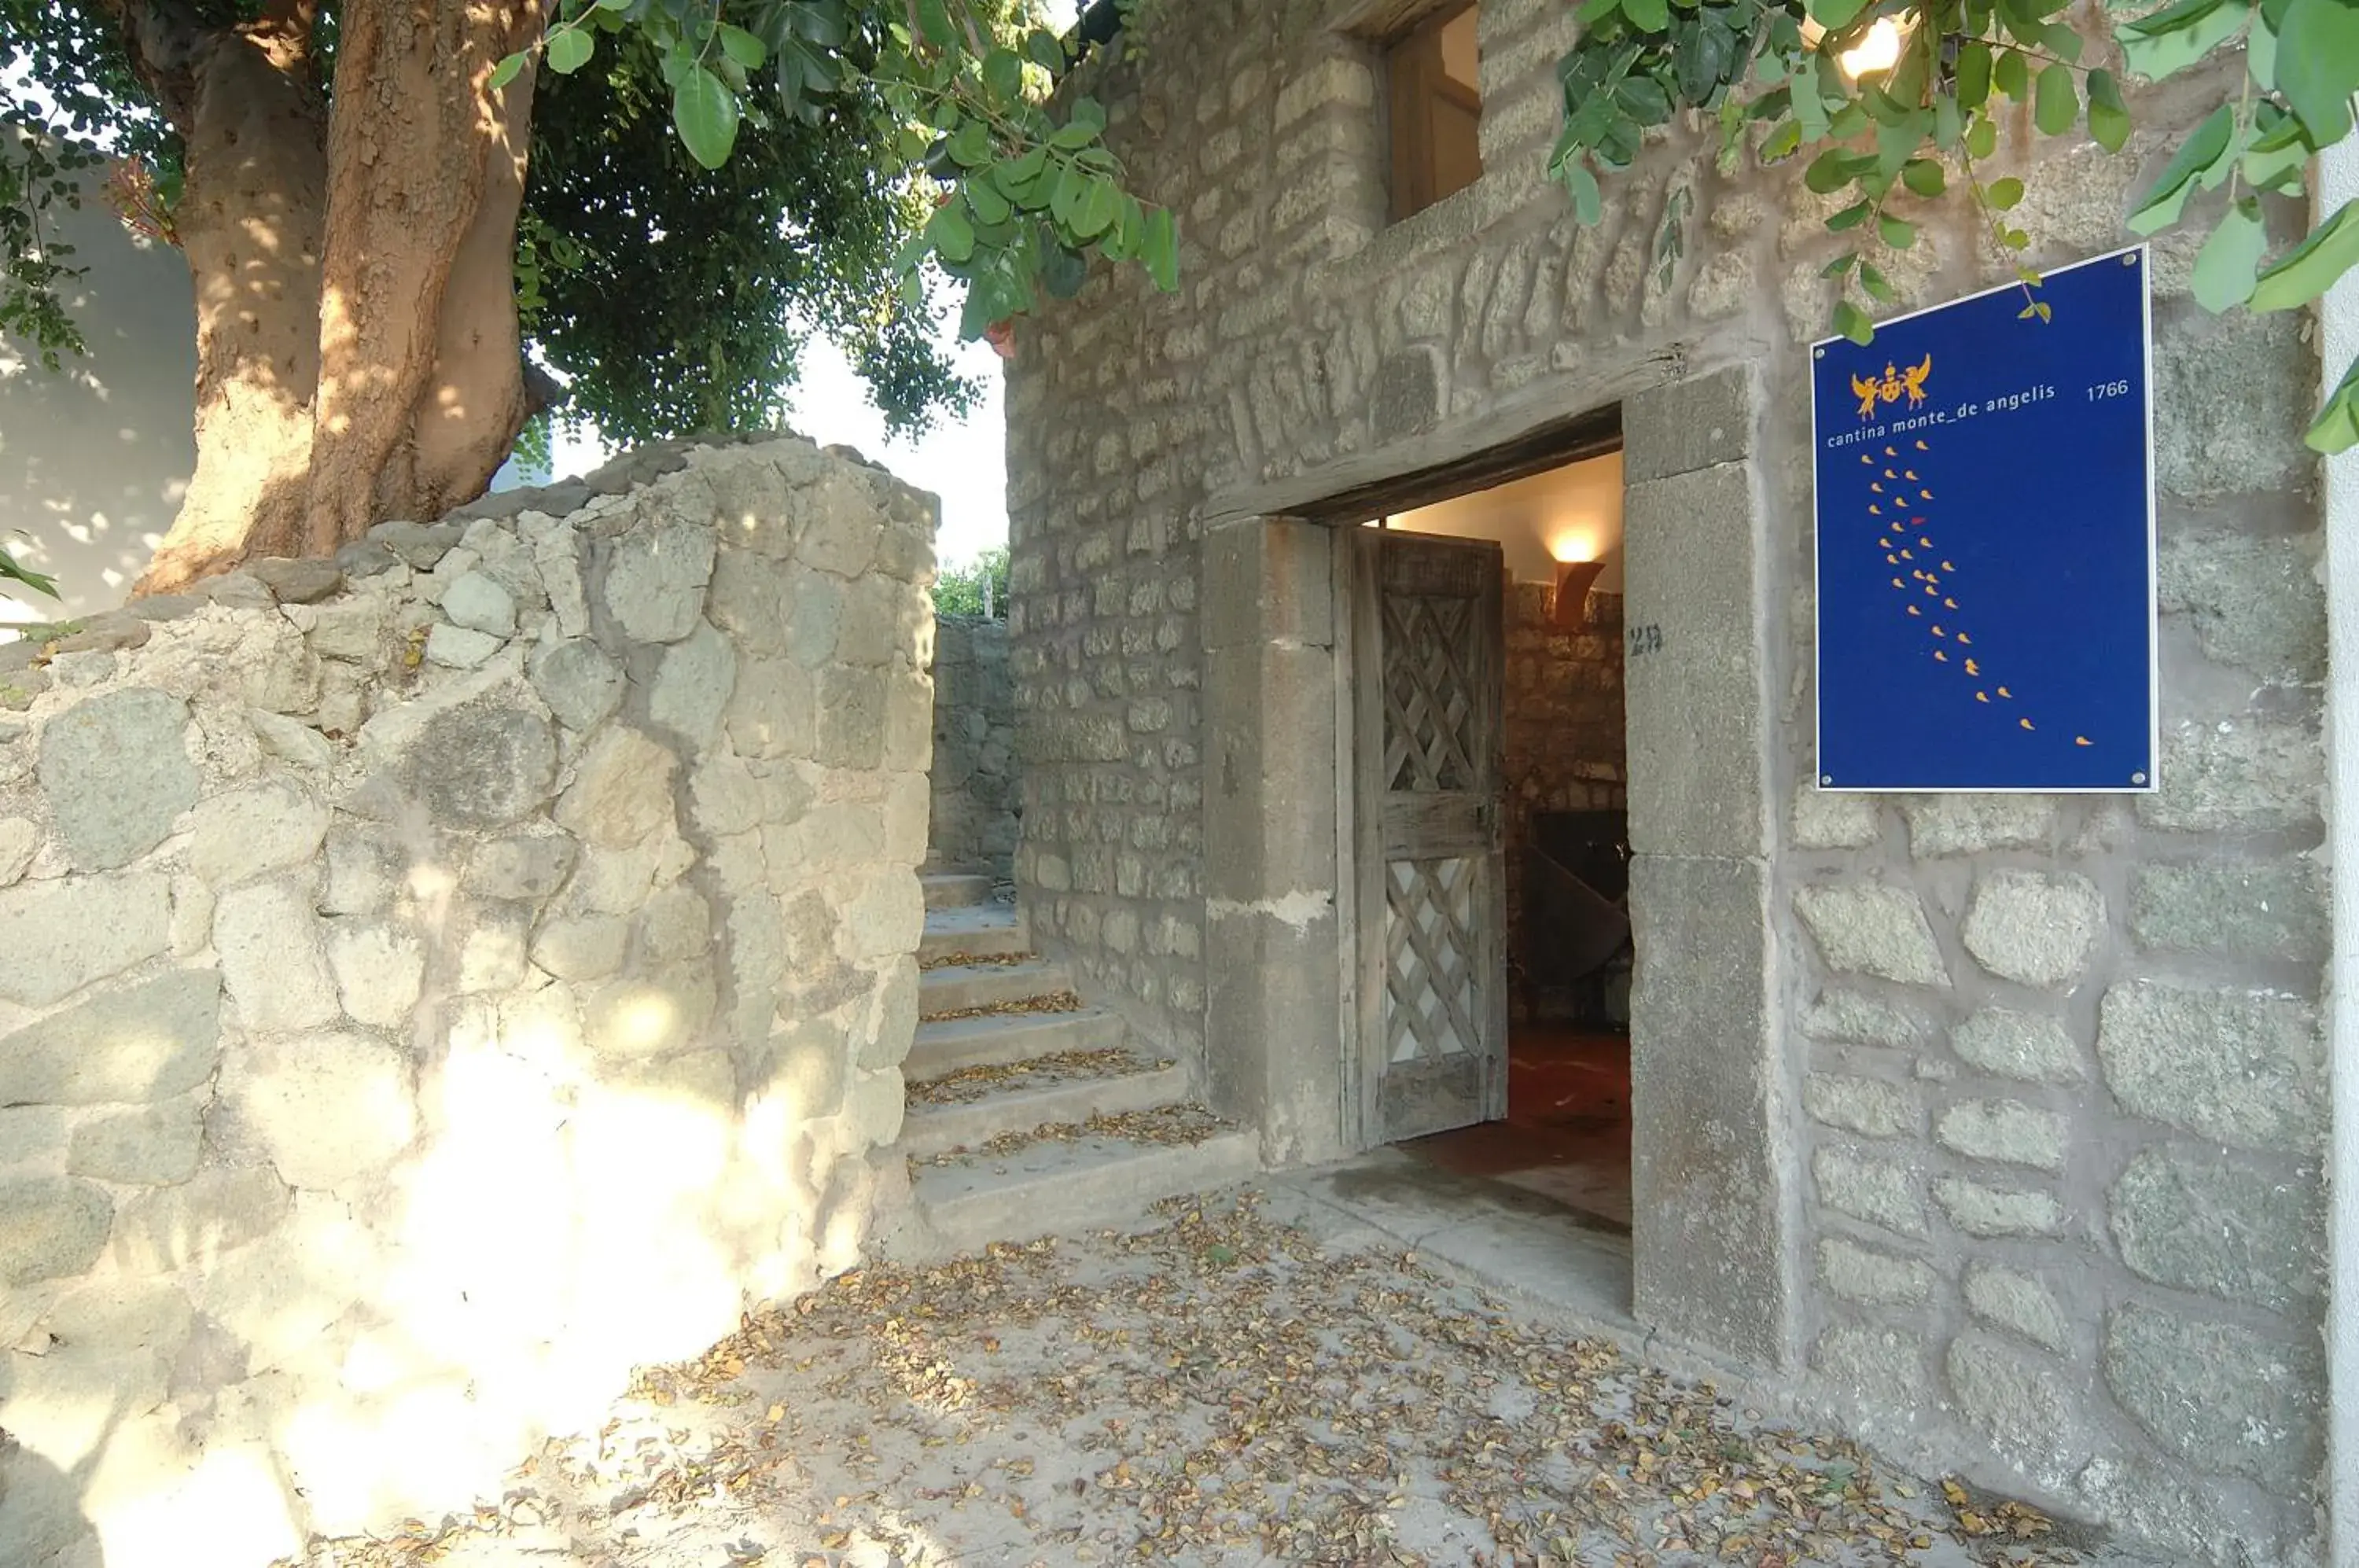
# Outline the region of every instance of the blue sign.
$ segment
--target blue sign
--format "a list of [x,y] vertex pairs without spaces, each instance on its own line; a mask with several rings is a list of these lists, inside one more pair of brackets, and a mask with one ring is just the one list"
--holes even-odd
[[1818,588],[1819,776],[1821,787],[1839,790],[2142,791],[2153,789],[2158,740],[2147,257],[2143,246],[2049,273],[2036,290],[2012,286],[1879,324],[1868,347],[1838,338],[1814,346],[1813,405]]

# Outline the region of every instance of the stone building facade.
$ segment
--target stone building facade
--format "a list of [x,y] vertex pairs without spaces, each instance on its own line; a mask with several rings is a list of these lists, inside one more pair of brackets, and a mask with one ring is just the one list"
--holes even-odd
[[375,1531],[474,1507],[541,1438],[591,1422],[636,1367],[695,1354],[734,1329],[747,1302],[786,1298],[858,1261],[878,1207],[904,1189],[902,1064],[916,1028],[929,790],[933,502],[875,471],[788,439],[640,455],[582,485],[502,495],[442,524],[389,523],[330,562],[275,562],[107,616],[0,671],[0,1564],[87,1561],[244,1568],[298,1553],[309,1535]]
[[[2324,890],[2320,474],[2298,441],[2319,385],[2308,323],[2292,315],[2210,317],[2189,297],[2191,244],[2170,235],[2152,248],[2163,703],[2161,787],[2147,797],[1880,797],[1821,794],[1813,782],[1809,343],[1825,333],[1837,240],[1795,168],[1721,174],[1701,130],[1661,136],[1609,189],[1603,223],[1583,229],[1544,176],[1575,7],[1550,0],[1483,0],[1483,179],[1408,221],[1387,225],[1378,49],[1344,0],[1199,0],[1148,9],[1133,58],[1089,80],[1136,185],[1182,216],[1183,287],[1160,297],[1137,272],[1105,272],[1024,336],[1010,387],[1014,669],[1026,810],[1016,877],[1033,934],[1151,1040],[1201,1062],[1223,1109],[1254,1118],[1275,1165],[1334,1157],[1368,1141],[1350,1117],[1354,943],[1340,692],[1351,681],[1334,498],[1466,463],[1572,419],[1618,417],[1625,461],[1626,622],[1650,637],[1626,679],[1634,920],[1635,1315],[1660,1339],[1738,1364],[1881,1444],[2187,1561],[2287,1565],[2325,1561]],[[2018,220],[2048,265],[2119,247],[2127,201],[2169,152],[2146,135],[2117,157],[2062,144],[2039,155]],[[1910,306],[2005,281],[1971,212],[1952,202],[1912,211],[1920,240],[1887,268]],[[2180,125],[2218,84],[2197,78],[2147,96],[2141,119]]]
[[1018,836],[1020,815],[1015,761],[1016,739],[1006,622],[992,618],[945,615],[938,618],[934,659],[935,704],[929,866],[940,871],[984,873],[997,878],[1008,875]]

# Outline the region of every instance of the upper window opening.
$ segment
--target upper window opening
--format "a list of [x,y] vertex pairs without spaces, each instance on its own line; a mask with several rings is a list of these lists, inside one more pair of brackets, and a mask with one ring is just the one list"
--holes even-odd
[[1392,147],[1391,216],[1397,222],[1474,183],[1482,172],[1479,139],[1481,115],[1477,31],[1478,5],[1471,3],[1436,14],[1393,44],[1386,52]]

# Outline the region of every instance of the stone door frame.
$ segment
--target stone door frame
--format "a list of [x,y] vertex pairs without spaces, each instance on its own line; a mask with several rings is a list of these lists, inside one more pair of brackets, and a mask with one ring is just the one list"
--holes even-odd
[[[1355,885],[1348,538],[1334,523],[1376,514],[1372,495],[1443,497],[1576,459],[1619,403],[1625,492],[1625,622],[1650,631],[1626,671],[1633,921],[1639,964],[1633,994],[1635,1315],[1679,1343],[1767,1369],[1793,1365],[1799,1197],[1789,1108],[1794,1090],[1778,1025],[1776,936],[1770,917],[1769,608],[1763,562],[1766,512],[1755,447],[1764,408],[1749,365],[1690,376],[1659,358],[1571,387],[1560,381],[1287,481],[1218,498],[1203,513],[1207,1079],[1216,1105],[1258,1125],[1268,1166],[1317,1164],[1356,1154],[1362,939],[1352,901],[1336,891]],[[1567,407],[1605,412],[1568,419]]]

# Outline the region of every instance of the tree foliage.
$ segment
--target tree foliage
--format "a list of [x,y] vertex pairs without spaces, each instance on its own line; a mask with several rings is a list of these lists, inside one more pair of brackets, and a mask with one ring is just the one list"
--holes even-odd
[[938,615],[1003,618],[1008,614],[1009,551],[1004,546],[984,550],[972,561],[941,569],[932,592]]
[[[2121,81],[2110,68],[2083,60],[2084,38],[2063,19],[2070,0],[1583,0],[1581,38],[1560,64],[1566,119],[1550,164],[1584,223],[1602,214],[1601,178],[1630,166],[1647,131],[1690,109],[1717,120],[1723,165],[1809,158],[1802,178],[1812,192],[1848,198],[1825,223],[1852,245],[1827,270],[1845,282],[1832,324],[1862,343],[1873,337],[1869,310],[1897,298],[1876,257],[1914,245],[1918,229],[1893,199],[1949,197],[1954,172],[1999,254],[2014,258],[2027,317],[2047,318],[2038,273],[2021,261],[2033,238],[2010,217],[2026,195],[2021,178],[1987,175],[2005,115],[2024,114],[2044,138],[2084,133],[2109,155],[2126,146],[2134,125]],[[2127,71],[2157,82],[2228,51],[2241,49],[2243,68],[2216,107],[2180,135],[2176,155],[2127,215],[2130,231],[2147,236],[2180,223],[2196,192],[2227,191],[2194,270],[2193,292],[2207,310],[2284,310],[2310,303],[2359,259],[2359,203],[2347,203],[2272,260],[2261,199],[2301,195],[2310,158],[2353,131],[2352,97],[2359,88],[2359,8],[2345,0],[2178,0],[2159,9],[2108,22]],[[2306,437],[2321,452],[2359,444],[2359,363],[2330,396]]]

